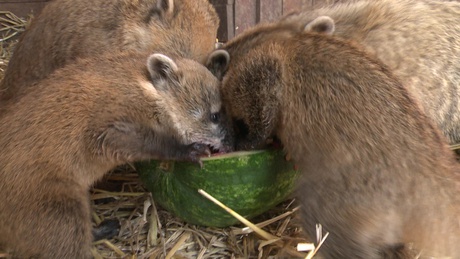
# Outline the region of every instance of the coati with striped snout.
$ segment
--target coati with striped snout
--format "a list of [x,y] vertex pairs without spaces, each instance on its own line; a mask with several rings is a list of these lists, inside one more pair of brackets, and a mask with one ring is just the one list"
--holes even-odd
[[[460,258],[460,172],[457,163],[444,138],[408,91],[386,66],[354,44],[333,37],[325,33],[290,33],[283,36],[277,32],[272,35],[273,25],[259,25],[224,45],[222,49],[211,53],[208,62],[208,67],[223,78],[221,90],[228,114],[235,120],[238,131],[236,148],[245,150],[263,147],[268,138],[276,136],[297,165],[302,174],[297,191],[297,196],[301,205],[301,218],[305,232],[313,240],[316,234],[315,225],[319,223],[330,234],[318,251],[326,258],[414,258],[405,256],[418,252],[421,258]],[[228,51],[231,60],[227,69],[223,50]]]
[[54,70],[71,63],[77,58],[90,57],[108,52],[113,53],[123,51],[132,50],[174,54],[178,56],[192,59],[202,62],[214,48],[219,20],[215,10],[208,0],[56,0],[49,2],[38,16],[32,20],[31,24],[22,35],[10,60],[0,87],[0,101],[4,102],[15,97],[21,88],[33,87],[32,83],[44,79]]
[[173,58],[160,54],[145,55],[134,52],[100,56],[80,60],[54,72],[51,76],[24,91],[15,103],[10,103],[0,118],[0,195],[0,247],[19,258],[91,258],[90,250],[92,239],[89,200],[89,187],[115,166],[128,162],[150,159],[190,160],[199,163],[200,156],[209,154],[211,148],[221,151],[231,151],[233,144],[225,115],[223,113],[218,80],[205,67],[194,61],[180,58]]

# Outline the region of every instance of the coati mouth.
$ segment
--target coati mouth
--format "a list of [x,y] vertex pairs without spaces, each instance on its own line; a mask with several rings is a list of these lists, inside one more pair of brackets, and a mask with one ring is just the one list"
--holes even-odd
[[211,152],[211,156],[217,156],[228,153],[233,151],[233,149],[229,147],[225,147],[224,145],[219,146],[221,147],[216,147],[212,145],[208,144],[208,146]]
[[213,147],[208,145],[208,148],[209,146],[211,152],[211,156],[218,156],[226,153],[228,152],[223,152],[218,149],[214,148]]
[[228,147],[219,142],[218,144],[209,142],[205,141],[207,142],[201,142],[204,144],[208,147],[211,154],[211,156],[217,156],[223,154],[229,153],[229,152],[233,151],[233,149],[232,147]]
[[284,148],[283,147],[283,145],[281,141],[275,136],[273,137],[267,138],[265,143],[267,148],[280,149]]
[[225,141],[219,138],[205,138],[199,137],[197,138],[192,138],[191,141],[198,144],[202,145],[206,145],[208,149],[210,155],[213,156],[221,154],[229,153],[229,152],[233,151],[233,147],[230,146],[225,144]]

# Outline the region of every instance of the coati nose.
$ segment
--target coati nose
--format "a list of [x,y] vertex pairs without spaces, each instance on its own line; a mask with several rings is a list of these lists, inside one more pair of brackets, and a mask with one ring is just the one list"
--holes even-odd
[[233,147],[231,147],[226,145],[222,145],[218,148],[216,148],[210,145],[207,146],[210,148],[211,152],[212,155],[216,155],[221,154],[228,153],[233,151]]
[[234,151],[234,147],[229,145],[223,145],[220,149],[219,151],[224,153],[228,153]]

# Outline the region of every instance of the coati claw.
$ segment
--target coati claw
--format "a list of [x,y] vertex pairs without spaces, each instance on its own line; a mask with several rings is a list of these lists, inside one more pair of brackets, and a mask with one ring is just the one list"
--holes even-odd
[[201,166],[199,167],[203,167],[202,160],[201,162],[201,157],[205,156],[209,157],[211,155],[211,151],[208,145],[199,143],[192,143],[194,144],[190,145],[189,159],[193,162],[197,163]]

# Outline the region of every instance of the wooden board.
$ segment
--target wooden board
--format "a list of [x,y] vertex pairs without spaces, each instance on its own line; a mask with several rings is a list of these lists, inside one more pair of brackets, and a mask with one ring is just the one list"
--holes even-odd
[[[260,22],[267,22],[275,20],[281,16],[294,11],[299,11],[311,9],[320,6],[339,2],[354,1],[352,0],[209,0],[214,6],[220,18],[220,25],[218,31],[218,39],[223,42],[227,41],[236,35]],[[16,15],[23,18],[28,18],[30,14],[35,16],[39,14],[42,9],[49,0],[0,0],[0,11],[11,11]]]
[[46,4],[49,0],[1,0],[0,5],[0,11],[10,11],[16,15],[22,18],[28,18],[30,14],[34,15],[38,15],[42,9]]
[[209,0],[214,6],[220,18],[220,26],[218,32],[218,39],[223,42],[225,42],[247,29],[261,22],[268,22],[273,21],[286,14],[295,11],[299,11],[311,8],[318,5],[318,3],[326,1],[328,3],[339,0],[256,0]]

